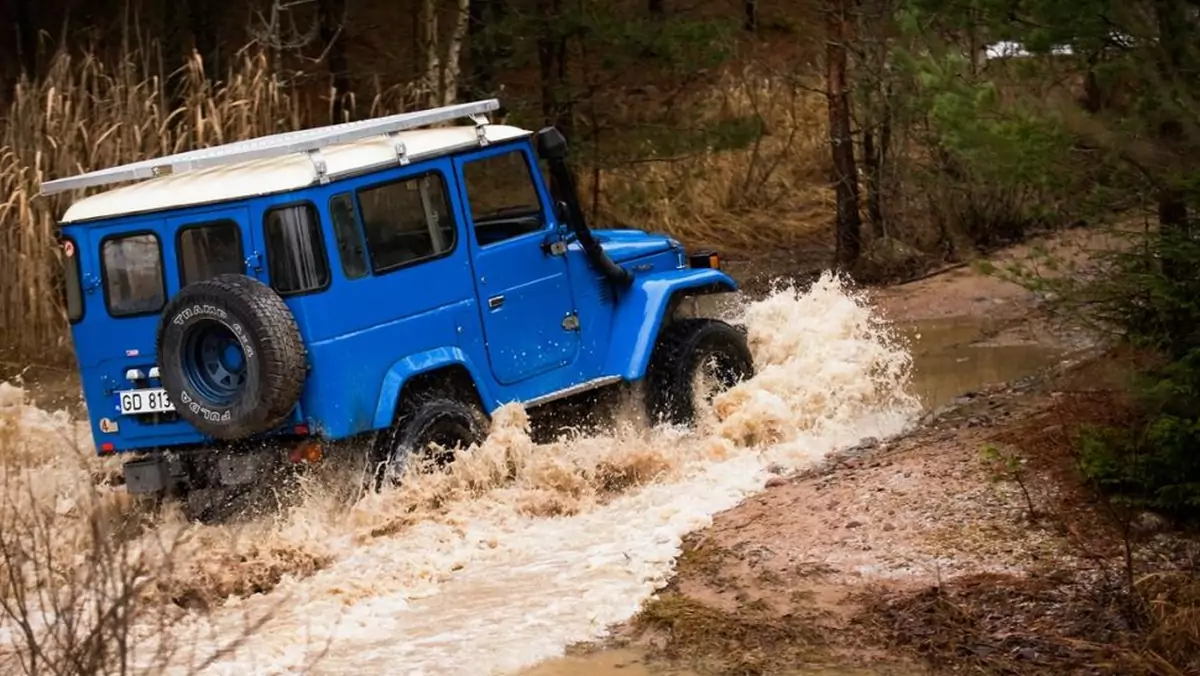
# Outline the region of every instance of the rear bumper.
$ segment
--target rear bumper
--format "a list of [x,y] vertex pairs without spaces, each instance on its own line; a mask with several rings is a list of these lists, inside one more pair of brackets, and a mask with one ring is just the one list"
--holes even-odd
[[312,464],[320,461],[325,453],[320,440],[312,438],[292,439],[288,443],[268,444],[262,447],[236,451],[228,449],[199,449],[182,452],[154,452],[146,456],[128,461],[122,466],[127,493],[138,494],[185,493],[193,489],[220,486],[230,487],[249,485],[269,477],[287,460],[293,465]]
[[173,454],[169,457],[160,453],[155,453],[148,456],[126,462],[123,466],[124,479],[127,492],[137,494],[155,494],[163,492],[172,492],[186,487],[188,478],[186,469],[178,456]]

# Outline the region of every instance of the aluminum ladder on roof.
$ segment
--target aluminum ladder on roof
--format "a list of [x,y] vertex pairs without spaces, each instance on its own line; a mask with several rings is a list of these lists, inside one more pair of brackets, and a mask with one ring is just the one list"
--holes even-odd
[[[41,187],[41,194],[50,195],[66,191],[146,179],[243,161],[305,152],[309,154],[319,174],[324,174],[324,163],[319,149],[331,145],[350,142],[378,135],[392,135],[402,131],[460,119],[470,119],[477,127],[482,138],[482,125],[487,123],[486,114],[500,108],[497,98],[430,109],[265,136],[128,164],[46,182]],[[403,159],[404,148],[398,137],[394,137],[398,155]]]

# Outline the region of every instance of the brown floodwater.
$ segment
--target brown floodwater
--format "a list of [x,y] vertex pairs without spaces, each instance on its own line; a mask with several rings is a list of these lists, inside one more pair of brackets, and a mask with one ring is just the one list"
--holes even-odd
[[[199,528],[170,511],[128,546],[154,560],[167,542],[181,542],[178,584],[224,603],[189,614],[165,632],[153,613],[136,628],[145,670],[192,673],[184,655],[166,669],[150,664],[159,642],[182,641],[218,655],[208,674],[364,673],[499,674],[608,676],[657,673],[639,655],[621,652],[559,658],[565,646],[604,636],[604,628],[626,620],[669,579],[684,536],[710,524],[712,516],[761,491],[774,466],[795,472],[867,437],[898,434],[923,413],[966,390],[1024,375],[1056,359],[1055,350],[986,338],[986,325],[921,323],[901,328],[909,344],[896,346],[879,330],[864,299],[827,277],[803,291],[785,289],[732,310],[729,317],[746,325],[759,375],[718,398],[691,430],[645,427],[635,414],[608,432],[537,443],[529,436],[524,409],[511,405],[496,412],[490,438],[444,473],[415,477],[398,490],[363,495],[347,507],[333,469],[304,484],[297,506],[269,519]],[[62,561],[80,555],[93,526],[92,512],[64,496],[95,495],[105,508],[126,505],[121,487],[94,482],[113,467],[101,461],[82,466],[76,440],[89,438],[87,422],[40,408],[21,389],[0,381],[0,431],[9,432],[0,475],[54,524],[54,556]],[[279,571],[280,585],[265,593],[239,594],[260,584],[263,570]],[[260,616],[265,623],[234,650],[222,646]],[[0,659],[18,653],[19,635],[0,635]],[[827,668],[809,674],[871,673]]]
[[927,410],[934,410],[967,392],[1016,380],[1030,375],[1067,357],[1070,351],[1063,346],[1031,341],[991,341],[987,339],[992,326],[986,319],[952,318],[912,323],[898,327],[901,334],[909,340],[913,363],[912,393],[919,397]]
[[[1027,377],[1065,358],[1069,350],[1060,346],[1030,341],[988,340],[995,327],[986,319],[960,317],[908,323],[896,327],[903,338],[908,341],[913,360],[911,390],[927,410],[933,410],[970,391]],[[695,676],[695,671],[671,670],[651,664],[643,653],[627,649],[613,649],[552,659],[520,672],[520,676]],[[798,676],[866,676],[878,672],[858,667],[823,666],[794,672]],[[896,673],[893,666],[886,673]]]

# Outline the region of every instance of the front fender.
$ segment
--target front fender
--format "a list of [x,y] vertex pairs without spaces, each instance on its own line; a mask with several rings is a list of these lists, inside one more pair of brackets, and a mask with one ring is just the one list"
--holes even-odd
[[640,379],[645,373],[671,298],[679,292],[689,295],[737,291],[737,283],[728,275],[718,269],[704,268],[656,273],[635,279],[634,284],[623,296],[614,315],[605,372],[621,376],[630,381]]
[[450,366],[462,366],[467,370],[475,384],[481,399],[489,410],[493,407],[494,400],[486,383],[479,375],[462,349],[455,347],[441,347],[408,356],[398,361],[390,367],[384,377],[374,418],[374,429],[384,429],[392,425],[400,393],[406,381],[419,374]]

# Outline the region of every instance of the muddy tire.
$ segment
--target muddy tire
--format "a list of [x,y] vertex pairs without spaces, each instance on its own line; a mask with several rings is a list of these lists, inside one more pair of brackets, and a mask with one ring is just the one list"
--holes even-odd
[[[399,484],[406,472],[430,469],[446,469],[459,453],[474,444],[480,444],[487,436],[490,424],[486,415],[477,404],[437,393],[420,398],[406,406],[393,427],[381,437],[381,442],[376,454],[378,459],[374,479],[375,489]],[[422,461],[421,466],[413,465],[414,457]]]
[[167,304],[160,321],[157,340],[158,363],[164,389],[180,415],[204,434],[220,440],[241,439],[273,429],[283,423],[299,399],[307,374],[306,354],[296,321],[283,301],[269,286],[245,275],[225,274],[185,287]]
[[[647,412],[652,423],[664,422],[674,425],[690,425],[694,423],[700,399],[709,400],[715,395],[754,375],[753,359],[743,332],[724,321],[708,318],[689,318],[678,320],[662,329],[652,355],[646,379]],[[710,380],[711,387],[707,392],[697,389],[696,378],[702,375]]]

